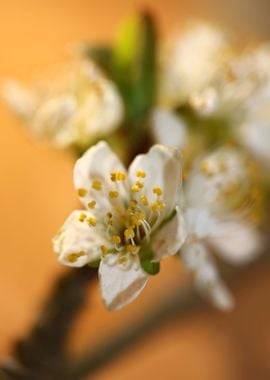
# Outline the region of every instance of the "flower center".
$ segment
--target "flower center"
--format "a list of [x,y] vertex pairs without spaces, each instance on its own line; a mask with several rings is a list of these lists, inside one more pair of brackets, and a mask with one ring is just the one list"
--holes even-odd
[[[111,172],[109,179],[114,187],[105,194],[110,201],[111,208],[96,218],[92,217],[87,217],[86,213],[82,213],[79,218],[80,222],[88,223],[89,227],[96,228],[105,232],[107,238],[108,244],[100,246],[101,258],[109,254],[120,254],[118,260],[120,264],[127,259],[128,254],[135,255],[139,252],[141,245],[149,242],[151,232],[160,224],[161,218],[161,212],[165,206],[162,198],[163,190],[157,186],[152,187],[152,193],[154,197],[151,202],[144,189],[147,172],[138,169],[134,183],[130,183],[129,180],[124,172]],[[94,180],[91,185],[92,189],[98,192],[105,192],[106,188],[100,181]],[[93,199],[88,204],[88,208],[94,211],[98,203]],[[124,199],[121,195],[121,190],[120,186],[125,188],[128,195],[128,199]],[[78,192],[81,197],[87,195],[87,189],[79,189]]]

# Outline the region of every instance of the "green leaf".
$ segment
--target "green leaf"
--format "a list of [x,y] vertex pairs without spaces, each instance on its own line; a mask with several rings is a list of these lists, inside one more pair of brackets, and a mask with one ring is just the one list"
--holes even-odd
[[155,100],[156,88],[156,30],[153,18],[147,12],[140,15],[133,17],[122,25],[116,39],[112,59],[114,78],[122,94],[126,107],[127,125],[131,126],[134,137],[138,140],[142,132],[140,123],[144,120],[153,105]]
[[83,52],[84,56],[90,58],[96,62],[98,66],[102,68],[105,73],[111,78],[112,76],[112,49],[109,47],[100,45],[96,46],[86,45]]

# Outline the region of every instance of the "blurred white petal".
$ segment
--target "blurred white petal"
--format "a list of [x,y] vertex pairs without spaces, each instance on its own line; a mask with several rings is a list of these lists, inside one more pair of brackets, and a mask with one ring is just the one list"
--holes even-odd
[[153,112],[151,120],[151,130],[155,143],[176,147],[181,149],[186,147],[187,141],[187,135],[186,126],[185,122],[181,118],[181,117],[168,110],[160,108],[156,108]]
[[216,251],[224,260],[236,265],[237,264],[244,264],[251,261],[261,253],[262,245],[262,237],[256,228],[250,223],[243,221],[238,221],[230,220],[228,221],[220,221],[215,226],[211,234],[211,238],[209,238],[209,243],[214,247]]

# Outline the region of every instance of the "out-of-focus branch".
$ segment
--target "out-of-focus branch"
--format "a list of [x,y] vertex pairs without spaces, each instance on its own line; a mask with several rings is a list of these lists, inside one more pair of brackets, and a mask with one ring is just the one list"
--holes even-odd
[[44,306],[36,323],[27,336],[16,344],[14,352],[14,361],[8,362],[2,366],[3,371],[12,379],[25,379],[29,380],[34,379],[65,379],[61,375],[69,360],[66,354],[66,341],[71,330],[72,324],[78,313],[84,305],[89,283],[96,279],[96,270],[85,266],[84,268],[68,271],[57,281],[52,292]]
[[[129,327],[119,335],[119,334],[110,340],[105,342],[98,347],[91,349],[74,362],[74,366],[69,369],[68,380],[74,380],[83,379],[88,375],[93,373],[119,355],[131,345],[144,337],[170,318],[177,315],[183,317],[202,307],[207,307],[207,305],[192,286],[179,290],[179,289],[172,294],[167,296],[161,303],[134,325]],[[257,261],[243,268],[230,270],[225,273],[225,279],[230,280],[234,283],[239,282],[243,280],[250,275],[250,273],[256,269],[270,264],[269,249],[267,249],[267,253],[263,254]]]

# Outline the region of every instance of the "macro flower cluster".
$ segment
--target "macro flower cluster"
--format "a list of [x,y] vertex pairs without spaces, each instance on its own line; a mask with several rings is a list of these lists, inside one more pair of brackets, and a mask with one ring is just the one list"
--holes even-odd
[[242,265],[250,262],[263,252],[266,236],[265,230],[269,189],[270,143],[270,42],[236,48],[225,32],[212,25],[201,22],[190,23],[180,33],[169,40],[157,45],[153,24],[149,16],[131,21],[128,27],[122,28],[114,43],[106,49],[82,49],[82,58],[56,78],[53,84],[38,84],[32,90],[9,80],[3,88],[3,95],[9,105],[23,120],[28,129],[42,141],[60,147],[78,147],[82,155],[77,159],[74,170],[74,183],[80,202],[80,207],[73,211],[53,240],[53,247],[60,263],[70,267],[92,266],[98,268],[101,294],[106,307],[111,310],[117,310],[134,300],[142,291],[150,277],[159,273],[162,260],[174,255],[176,265],[182,264],[190,272],[199,291],[220,309],[228,310],[233,307],[234,299],[218,271],[218,261],[223,260],[232,265]]

